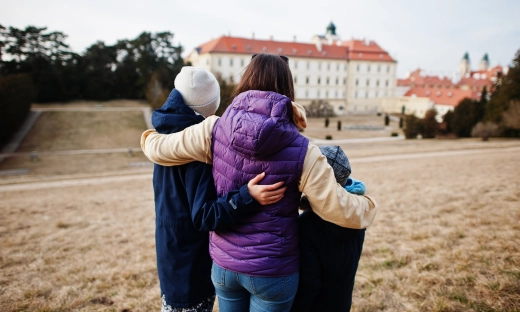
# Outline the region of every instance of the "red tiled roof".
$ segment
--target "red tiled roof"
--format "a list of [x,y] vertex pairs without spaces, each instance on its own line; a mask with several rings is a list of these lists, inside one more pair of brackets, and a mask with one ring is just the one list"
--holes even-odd
[[[316,45],[311,43],[287,42],[283,41],[265,40],[252,39],[224,36],[218,38],[203,44],[196,48],[199,54],[206,53],[213,53],[217,52],[245,54],[264,53],[282,54],[290,57],[292,56],[318,58],[341,59],[347,59],[347,57],[357,60],[384,61],[389,61],[396,62],[383,50],[371,40],[371,45],[364,48],[357,43],[359,40],[345,41],[346,45],[334,45],[322,44],[322,48],[319,52]],[[356,48],[352,50],[351,46]],[[356,41],[351,44],[349,42]]]
[[470,78],[463,78],[457,83],[457,87],[465,86],[481,88],[485,87],[489,87],[493,84],[492,83],[486,75],[487,78],[483,79],[477,79],[472,77]]
[[411,86],[412,84],[416,87],[424,87],[428,84],[428,87],[435,87],[440,88],[442,87],[447,88],[453,86],[453,82],[447,77],[441,78],[437,76],[429,76],[421,75],[421,70],[417,69],[411,73],[408,78],[402,79],[398,79],[397,86]]
[[349,59],[354,60],[359,60],[382,61],[387,61],[396,62],[393,58],[374,41],[356,40],[352,39],[352,40],[342,42],[341,45],[347,47],[349,55]]
[[457,106],[462,99],[467,98],[472,98],[473,94],[472,90],[448,89],[428,88],[416,87],[409,90],[405,95],[406,96],[426,97],[436,104],[446,105]]

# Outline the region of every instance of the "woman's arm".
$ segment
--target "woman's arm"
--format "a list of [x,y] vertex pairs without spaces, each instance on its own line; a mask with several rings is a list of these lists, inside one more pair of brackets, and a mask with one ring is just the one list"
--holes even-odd
[[144,132],[141,137],[141,147],[145,155],[151,161],[160,165],[167,166],[183,165],[190,162],[197,161],[203,162],[208,164],[212,164],[211,144],[213,127],[218,119],[216,116],[210,116],[200,123],[189,127],[182,131],[170,134],[158,134],[155,130],[151,129]]
[[368,227],[372,222],[375,217],[379,205],[371,197],[351,194],[338,184],[335,178],[333,170],[327,162],[326,157],[322,154],[317,146],[313,144],[309,144],[304,163],[302,175],[299,186],[299,188],[307,197],[314,212],[323,219],[343,227],[349,228],[360,229]]

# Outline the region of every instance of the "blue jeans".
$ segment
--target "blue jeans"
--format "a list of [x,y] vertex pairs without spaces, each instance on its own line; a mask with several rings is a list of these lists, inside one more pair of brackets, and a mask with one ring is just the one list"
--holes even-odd
[[262,277],[252,276],[228,270],[221,267],[213,263],[211,277],[218,298],[219,308],[221,312],[243,312],[247,311],[260,312],[273,312],[290,311],[297,290],[299,278],[299,273],[283,277]]

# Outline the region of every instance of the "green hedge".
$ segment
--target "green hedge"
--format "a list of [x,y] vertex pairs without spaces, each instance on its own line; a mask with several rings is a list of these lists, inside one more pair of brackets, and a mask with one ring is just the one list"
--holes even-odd
[[12,74],[14,75],[0,76],[0,147],[4,146],[24,121],[29,112],[31,104],[35,97],[35,89],[31,77],[26,74]]

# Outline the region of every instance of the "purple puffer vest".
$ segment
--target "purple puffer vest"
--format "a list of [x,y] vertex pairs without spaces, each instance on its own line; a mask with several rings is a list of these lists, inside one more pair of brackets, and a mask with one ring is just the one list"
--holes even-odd
[[282,180],[287,189],[282,200],[274,204],[258,207],[246,215],[236,224],[228,228],[210,233],[210,254],[217,265],[233,271],[255,276],[286,276],[298,272],[299,268],[298,208],[301,194],[298,189],[308,145],[308,139],[301,135],[292,121],[293,111],[290,99],[277,93],[261,91],[248,91],[238,95],[213,128],[213,173],[218,196],[239,188],[260,173],[267,172],[260,184],[271,184]]

